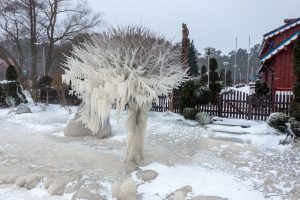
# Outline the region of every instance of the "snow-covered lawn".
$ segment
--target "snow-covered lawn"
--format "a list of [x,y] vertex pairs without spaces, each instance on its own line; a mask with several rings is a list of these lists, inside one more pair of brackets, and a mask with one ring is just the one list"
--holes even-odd
[[[11,200],[36,199],[62,200],[71,199],[76,191],[83,190],[112,200],[111,183],[127,178],[131,178],[135,181],[139,195],[146,200],[151,200],[171,198],[173,192],[187,185],[191,186],[193,191],[187,195],[187,199],[192,199],[196,197],[200,199],[226,198],[235,200],[248,199],[300,199],[300,154],[298,148],[277,145],[286,136],[276,135],[274,130],[267,126],[265,122],[258,122],[243,120],[230,120],[224,119],[224,123],[238,123],[251,126],[247,129],[236,126],[228,127],[221,124],[204,127],[193,121],[185,120],[179,115],[170,112],[162,113],[149,112],[145,149],[145,159],[143,165],[138,169],[126,174],[123,160],[126,154],[126,141],[127,137],[124,125],[126,118],[126,110],[121,116],[119,123],[115,119],[114,111],[111,115],[113,134],[110,138],[100,140],[92,137],[68,138],[63,136],[63,129],[74,114],[69,114],[67,110],[55,105],[50,105],[44,113],[38,106],[30,106],[33,113],[18,115],[14,113],[8,114],[9,109],[0,109],[0,183],[0,199]],[[137,170],[154,170],[159,174],[154,180],[147,182],[139,180],[136,175]],[[31,188],[28,184],[23,187],[19,187],[21,179],[29,177],[39,177],[38,186],[28,191],[26,187]],[[57,187],[54,193],[61,194],[60,188],[65,195],[49,195],[47,190]],[[71,110],[76,111],[75,106]]]

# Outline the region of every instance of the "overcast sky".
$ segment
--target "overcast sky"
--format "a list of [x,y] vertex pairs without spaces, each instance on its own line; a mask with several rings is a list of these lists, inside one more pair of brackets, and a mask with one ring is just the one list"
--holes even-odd
[[186,23],[189,29],[191,39],[194,40],[197,49],[202,53],[204,48],[209,46],[219,49],[224,53],[227,53],[235,48],[235,37],[238,37],[238,47],[247,48],[248,44],[248,38],[250,35],[252,44],[261,43],[263,34],[283,25],[283,19],[300,17],[300,0],[87,0],[95,11],[104,13],[104,19],[107,26],[116,25],[141,24],[154,30],[162,33],[176,42],[181,42],[181,24]]

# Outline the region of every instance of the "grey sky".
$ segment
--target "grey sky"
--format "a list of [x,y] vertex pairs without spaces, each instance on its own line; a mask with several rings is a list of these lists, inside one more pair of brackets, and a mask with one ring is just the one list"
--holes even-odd
[[181,41],[181,25],[183,22],[187,24],[190,32],[190,38],[195,42],[197,50],[203,53],[204,48],[208,46],[214,47],[221,50],[222,52],[227,53],[235,48],[235,37],[238,36],[238,47],[247,48],[248,44],[248,37],[250,36],[252,41],[252,45],[261,42],[263,34],[283,24],[283,19],[300,17],[300,0],[184,0],[104,0],[88,0],[93,9],[104,13],[104,19],[107,25],[114,25],[141,24],[152,29],[152,30],[161,32],[169,38],[173,38],[175,42]]

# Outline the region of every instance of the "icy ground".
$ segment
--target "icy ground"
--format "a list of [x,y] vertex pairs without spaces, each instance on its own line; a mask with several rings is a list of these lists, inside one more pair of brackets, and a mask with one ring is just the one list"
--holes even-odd
[[[63,136],[63,129],[74,114],[69,114],[67,110],[56,105],[50,105],[44,113],[39,106],[30,106],[33,113],[18,115],[14,113],[8,114],[9,109],[0,109],[0,184],[0,199],[11,200],[70,200],[75,192],[81,190],[100,195],[106,199],[112,199],[111,184],[116,181],[121,181],[126,177],[131,177],[136,183],[138,192],[141,198],[147,200],[171,199],[172,193],[180,188],[187,185],[191,186],[193,191],[187,195],[187,199],[231,199],[235,200],[250,199],[300,199],[300,155],[298,147],[284,146],[278,146],[279,140],[285,137],[276,135],[274,130],[270,128],[263,122],[258,122],[243,120],[224,120],[224,122],[237,123],[249,125],[250,128],[228,127],[221,124],[204,127],[198,126],[195,122],[185,120],[179,115],[167,112],[163,113],[149,112],[145,150],[146,158],[140,170],[154,170],[159,174],[155,179],[149,182],[145,182],[138,179],[135,172],[125,174],[125,165],[122,161],[126,153],[126,132],[124,128],[126,117],[125,111],[117,124],[113,111],[111,117],[113,136],[102,140],[90,137],[76,138],[68,138]],[[24,185],[25,179],[35,180],[38,184],[33,190],[31,185]],[[47,189],[53,193],[58,195],[49,195]]]

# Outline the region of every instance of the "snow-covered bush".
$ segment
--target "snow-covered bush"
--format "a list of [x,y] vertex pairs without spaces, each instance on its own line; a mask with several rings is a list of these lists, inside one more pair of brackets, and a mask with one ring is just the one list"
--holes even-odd
[[129,133],[128,140],[127,161],[133,161],[137,163],[143,156],[144,133],[147,125],[147,113],[153,100],[160,95],[168,95],[183,82],[186,80],[186,72],[182,68],[180,52],[180,48],[173,45],[162,36],[155,34],[144,28],[131,26],[127,27],[112,28],[102,33],[96,35],[89,41],[84,43],[79,46],[74,47],[73,55],[67,58],[65,74],[62,77],[65,83],[71,82],[72,87],[85,104],[78,112],[79,116],[78,120],[82,121],[89,128],[95,133],[101,125],[99,121],[104,123],[108,117],[113,104],[115,104],[117,116],[120,116],[120,112],[124,110],[125,105],[129,104],[128,116],[126,127]]
[[291,128],[294,133],[297,137],[300,137],[300,121],[298,121],[294,118],[293,117],[291,118],[287,121],[291,124]]
[[0,107],[4,107],[15,106],[19,105],[21,103],[27,103],[25,96],[22,92],[21,87],[19,82],[13,81],[3,81],[1,82],[0,83]]
[[195,120],[196,116],[196,115],[199,111],[199,109],[195,108],[187,107],[183,109],[183,111],[182,115],[183,115],[185,119]]
[[281,128],[285,126],[285,123],[287,123],[289,118],[288,117],[285,113],[278,112],[274,112],[276,113],[272,113],[268,118],[267,121],[268,125],[283,132],[284,130],[285,129]]
[[200,125],[204,125],[211,124],[212,122],[212,115],[211,117],[208,113],[204,112],[199,112],[198,114],[197,112],[195,119]]

